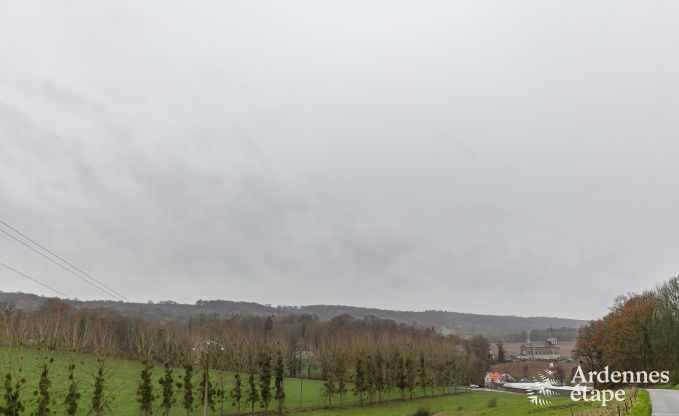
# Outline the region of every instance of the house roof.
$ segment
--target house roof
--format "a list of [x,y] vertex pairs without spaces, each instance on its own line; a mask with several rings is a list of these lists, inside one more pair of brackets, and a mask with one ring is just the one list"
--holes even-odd
[[486,374],[486,378],[490,379],[491,382],[498,382],[501,378],[502,377],[501,373],[497,372],[489,372]]

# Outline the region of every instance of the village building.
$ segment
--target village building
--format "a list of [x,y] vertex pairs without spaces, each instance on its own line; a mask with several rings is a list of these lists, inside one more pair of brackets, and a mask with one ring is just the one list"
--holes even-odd
[[499,382],[501,382],[502,376],[502,374],[496,371],[492,372],[487,372],[484,382],[485,387],[491,387],[495,384]]
[[552,335],[545,341],[531,341],[529,337],[526,343],[521,345],[520,352],[520,357],[524,359],[533,360],[558,360],[560,357],[560,348],[557,339]]

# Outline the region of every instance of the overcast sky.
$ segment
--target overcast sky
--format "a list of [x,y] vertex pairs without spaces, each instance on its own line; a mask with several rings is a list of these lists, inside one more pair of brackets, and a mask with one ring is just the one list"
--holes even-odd
[[[564,1],[251,1],[180,2],[0,1],[0,218],[135,301],[229,299],[275,304],[347,304],[411,310],[442,309],[465,312],[593,318],[604,313],[618,294],[646,289],[679,272],[679,57],[679,2]],[[0,260],[78,299],[103,298],[107,296],[0,234]],[[0,290],[50,294],[47,290],[7,270],[0,270]]]

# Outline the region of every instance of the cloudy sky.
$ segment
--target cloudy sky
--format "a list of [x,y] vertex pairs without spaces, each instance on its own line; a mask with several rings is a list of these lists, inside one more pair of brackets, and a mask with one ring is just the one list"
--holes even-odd
[[[678,2],[564,1],[262,1],[164,2],[0,1],[0,218],[134,301],[228,299],[277,304],[348,304],[412,310],[439,309],[468,312],[593,318],[605,312],[617,294],[646,289],[679,272],[679,117]],[[108,297],[0,233],[0,261],[75,297],[86,299]],[[46,289],[5,269],[0,269],[1,290],[51,294]]]

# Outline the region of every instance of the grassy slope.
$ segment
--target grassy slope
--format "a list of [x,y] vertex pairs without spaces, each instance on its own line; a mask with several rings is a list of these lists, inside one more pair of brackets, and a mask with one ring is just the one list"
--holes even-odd
[[[461,416],[472,415],[476,416],[487,415],[505,416],[530,414],[540,416],[570,415],[570,410],[563,405],[572,404],[566,400],[555,404],[563,407],[551,408],[537,407],[529,403],[525,396],[505,393],[475,392],[470,394],[385,403],[362,407],[353,407],[341,409],[323,409],[307,411],[300,414],[307,416],[324,416],[328,415],[349,416],[369,415],[380,416],[404,416],[412,414],[418,407],[427,407],[434,412],[440,412],[444,415]],[[109,386],[113,388],[115,399],[111,405],[111,414],[118,416],[131,416],[138,415],[136,393],[141,365],[137,362],[110,359],[109,364],[110,373]],[[36,390],[39,373],[39,367],[42,359],[40,354],[31,350],[24,351],[1,349],[0,354],[0,367],[4,376],[10,353],[16,359],[20,353],[23,357],[23,376],[28,379],[23,395],[28,412],[34,409],[35,398],[32,393]],[[53,408],[59,414],[64,414],[63,397],[67,385],[66,368],[71,358],[70,354],[53,354],[55,361],[52,367],[52,395],[56,402]],[[91,386],[96,368],[96,360],[90,356],[78,356],[77,361],[78,371],[77,375],[81,384],[80,415],[86,415],[91,396]],[[303,380],[303,390],[302,403],[304,407],[322,407],[326,403],[321,393],[323,382],[313,380]],[[300,403],[300,379],[286,379],[286,406],[289,410],[298,408]],[[162,368],[156,367],[154,371],[154,386],[158,395],[157,379],[161,374]],[[489,399],[495,396],[499,399],[497,407],[490,409],[487,405]],[[185,415],[178,402],[171,415]],[[228,400],[225,407],[226,413],[235,411]],[[180,382],[182,373],[178,368],[175,372],[175,379]],[[233,374],[227,372],[226,377],[229,387],[233,378]],[[348,392],[346,402],[353,402],[356,398]],[[586,408],[581,404],[574,407],[574,413]],[[211,376],[214,383],[218,382],[219,374],[215,373]],[[198,409],[192,413],[198,415],[203,413]],[[200,382],[196,374],[194,385]],[[176,397],[180,398],[181,392],[177,391]],[[456,411],[459,405],[463,411]],[[196,402],[200,403],[200,398],[196,398]]]
[[651,416],[651,407],[650,398],[648,392],[644,389],[638,389],[637,400],[628,416]]
[[[117,416],[138,415],[138,405],[136,401],[136,392],[140,377],[141,365],[137,362],[122,360],[110,359],[108,365],[110,372],[109,386],[113,391],[114,400],[111,406],[111,413]],[[23,371],[22,376],[28,380],[23,394],[25,404],[29,412],[33,410],[35,398],[33,397],[38,381],[42,359],[40,354],[34,351],[26,350],[20,352],[23,357]],[[53,408],[57,410],[57,414],[63,414],[63,397],[68,384],[66,371],[71,355],[58,353],[53,355],[55,361],[52,367],[52,396],[58,401]],[[96,369],[96,358],[89,356],[78,356],[77,361],[77,375],[81,387],[82,397],[79,403],[83,416],[87,413],[84,408],[89,405],[92,393],[91,385]],[[321,394],[322,382],[313,380],[303,380],[302,406],[323,406],[324,400]],[[295,408],[300,405],[300,379],[286,379],[286,407]],[[3,377],[6,372],[9,353],[5,348],[0,353],[0,367]],[[159,395],[160,391],[157,381],[163,370],[160,365],[154,368],[153,380],[155,393]],[[179,369],[174,369],[175,381],[180,382],[183,372]],[[177,402],[174,414],[185,415]],[[229,387],[232,383],[233,373],[227,373],[226,378]],[[218,383],[218,374],[214,371],[211,377],[213,383]],[[200,376],[195,373],[194,385],[198,385]],[[229,399],[225,407],[228,411],[233,410]],[[15,359],[19,356],[19,352],[15,349],[12,353]],[[182,391],[177,391],[176,398],[180,398]],[[203,414],[195,410],[194,415]],[[197,403],[201,402],[201,398],[196,398]],[[244,377],[243,381],[244,385],[248,381]],[[157,405],[161,400],[156,400]]]

